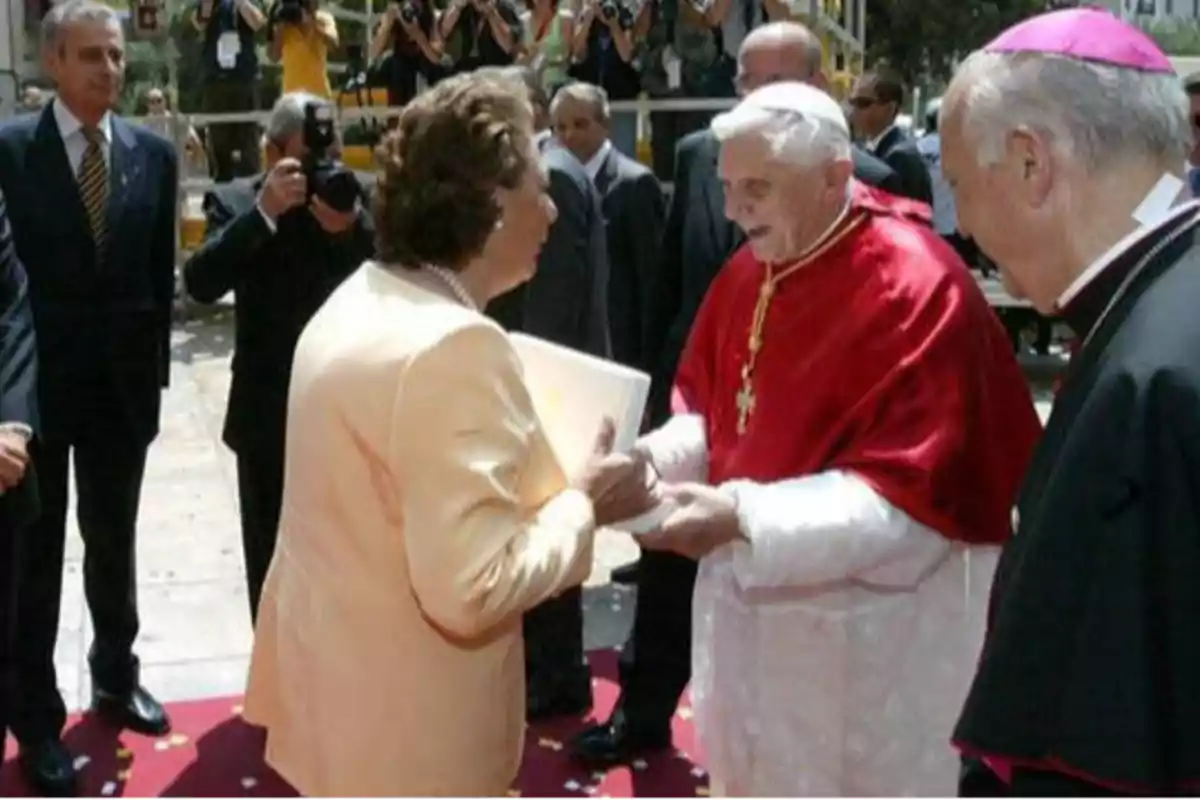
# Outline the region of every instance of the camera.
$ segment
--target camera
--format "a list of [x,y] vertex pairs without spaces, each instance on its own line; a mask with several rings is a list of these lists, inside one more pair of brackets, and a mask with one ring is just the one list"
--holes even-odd
[[361,194],[361,188],[355,174],[330,154],[336,143],[334,111],[330,105],[309,102],[305,107],[303,141],[307,151],[302,163],[310,197],[314,195],[336,211],[345,213],[353,210]]
[[306,0],[279,0],[273,11],[273,16],[275,21],[285,23],[299,25],[302,21],[304,12],[308,5]]
[[606,20],[610,20],[616,18],[621,8],[615,0],[603,0],[600,5],[600,15]]
[[417,4],[411,0],[404,0],[396,3],[399,9],[399,13],[403,21],[408,24],[413,24],[417,22],[420,10]]

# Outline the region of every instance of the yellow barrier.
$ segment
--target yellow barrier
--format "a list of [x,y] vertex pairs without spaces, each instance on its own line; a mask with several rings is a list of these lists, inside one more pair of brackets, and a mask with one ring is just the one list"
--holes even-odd
[[371,172],[376,168],[374,153],[374,148],[368,145],[345,145],[342,149],[342,162],[351,169],[362,172]]

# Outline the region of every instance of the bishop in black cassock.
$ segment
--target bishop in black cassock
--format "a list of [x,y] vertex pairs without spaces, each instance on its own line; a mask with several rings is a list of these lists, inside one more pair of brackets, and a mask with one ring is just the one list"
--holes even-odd
[[[1058,312],[1083,344],[1072,360],[1012,515],[1013,535],[994,576],[988,631],[978,669],[953,737],[966,760],[960,793],[1022,796],[1173,795],[1200,791],[1200,206],[1185,189],[1184,166],[1191,135],[1186,99],[1166,57],[1146,36],[1103,10],[1074,9],[1049,13],[1018,24],[964,63],[947,94],[942,123],[943,168],[956,188],[961,227],[999,264],[1008,284],[1045,312]],[[970,90],[988,80],[1001,89],[995,100],[1008,128],[988,132],[1003,144],[981,158],[982,135],[965,123],[986,94]]]

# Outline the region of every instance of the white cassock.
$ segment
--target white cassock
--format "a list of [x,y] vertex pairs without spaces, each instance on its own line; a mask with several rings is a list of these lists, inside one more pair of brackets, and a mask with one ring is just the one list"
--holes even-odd
[[[701,559],[693,603],[692,693],[697,728],[715,791],[735,796],[953,796],[956,792],[959,759],[949,740],[981,651],[990,583],[999,547],[971,546],[945,538],[888,503],[851,472],[831,471],[773,483],[732,482],[745,541],[723,546]],[[667,482],[706,482],[707,454],[703,420],[690,415],[678,416],[642,440],[660,476]]]

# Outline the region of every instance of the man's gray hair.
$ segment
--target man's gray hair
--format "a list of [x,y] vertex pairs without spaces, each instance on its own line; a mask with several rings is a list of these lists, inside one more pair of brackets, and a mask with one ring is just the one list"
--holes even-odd
[[303,132],[305,119],[305,108],[311,103],[323,107],[331,107],[331,103],[322,97],[306,92],[291,92],[281,96],[274,106],[268,120],[265,135],[267,140],[278,145],[283,145],[295,135]]
[[1167,169],[1177,169],[1184,163],[1191,148],[1192,137],[1187,96],[1179,78],[1175,74],[1154,73],[1044,54],[1010,54],[976,51],[959,67],[950,90],[957,96],[953,105],[960,108],[964,132],[975,148],[980,165],[991,165],[1003,158],[1006,136],[1017,128],[1041,132],[1061,155],[1079,162],[1090,175],[1115,161],[1152,161]]
[[586,104],[591,107],[598,121],[605,125],[609,124],[611,113],[608,94],[602,87],[586,82],[573,82],[562,86],[555,94],[550,107],[552,114],[564,98],[572,99]]
[[714,118],[711,129],[716,139],[721,143],[747,135],[758,135],[764,137],[770,146],[773,156],[785,162],[801,165],[808,165],[829,161],[851,159],[851,141],[847,127],[832,124],[818,117],[811,117],[791,111],[773,110],[761,110],[754,115],[736,114],[721,114]]
[[80,22],[100,23],[106,25],[114,25],[123,32],[121,18],[116,10],[109,6],[96,0],[65,0],[52,6],[43,18],[41,26],[41,42],[43,49],[53,49],[59,46],[63,36],[64,29],[69,25]]

